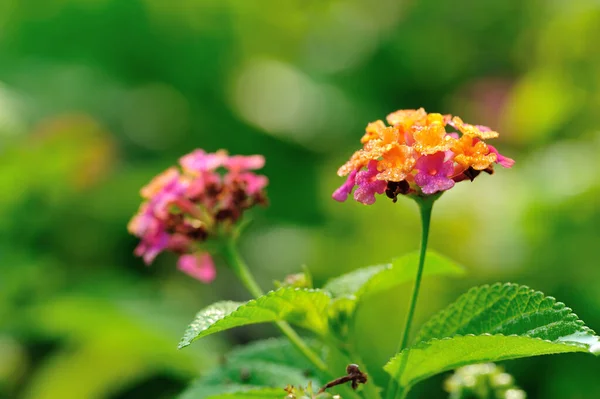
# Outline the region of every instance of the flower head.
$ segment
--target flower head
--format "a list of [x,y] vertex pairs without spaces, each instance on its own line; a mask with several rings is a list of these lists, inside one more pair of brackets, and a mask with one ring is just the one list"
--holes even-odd
[[354,198],[361,203],[370,204],[375,203],[375,194],[384,194],[395,200],[398,194],[424,197],[445,191],[451,188],[459,181],[472,180],[483,171],[492,174],[494,162],[506,168],[511,168],[515,161],[503,156],[492,146],[483,141],[498,137],[498,133],[485,126],[467,124],[459,117],[426,112],[421,108],[416,110],[400,110],[388,115],[386,119],[389,126],[380,120],[368,124],[364,135],[361,140],[363,147],[354,153],[348,161],[338,169],[338,175],[348,177],[345,183],[333,193],[333,198],[343,202],[357,185]]
[[173,166],[156,177],[147,185],[141,189],[141,195],[145,200],[128,225],[128,230],[140,239],[140,243],[135,250],[135,254],[142,257],[147,264],[152,263],[156,256],[166,249],[179,255],[178,267],[183,272],[203,282],[209,282],[214,279],[216,272],[210,254],[200,248],[202,243],[209,239],[231,234],[236,224],[246,210],[257,204],[266,204],[265,188],[269,180],[264,176],[255,174],[250,170],[259,169],[264,165],[264,159],[261,155],[245,156],[229,156],[223,149],[211,154],[199,149],[180,158],[180,169]]

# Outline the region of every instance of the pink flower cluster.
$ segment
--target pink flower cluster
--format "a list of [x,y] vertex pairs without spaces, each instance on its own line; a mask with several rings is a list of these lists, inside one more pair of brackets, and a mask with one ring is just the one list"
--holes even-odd
[[[386,117],[388,125],[380,120],[368,124],[364,135],[361,140],[363,147],[354,153],[348,161],[338,169],[338,176],[347,176],[346,182],[333,193],[332,198],[341,202],[346,200],[355,188],[354,200],[369,205],[374,203],[376,199],[375,195],[384,193],[395,202],[399,194],[425,197],[451,189],[459,181],[472,180],[483,171],[490,174],[494,172],[494,163],[510,169],[515,161],[500,154],[495,147],[483,141],[498,137],[498,133],[485,126],[465,124],[460,117],[427,112],[422,108],[417,110],[400,110],[390,114]],[[446,131],[448,126],[455,131]]]
[[128,225],[128,230],[141,240],[135,251],[136,255],[142,257],[147,264],[152,263],[156,256],[163,251],[171,251],[179,255],[178,268],[185,273],[203,282],[210,282],[215,278],[216,272],[213,260],[210,254],[200,248],[200,244],[211,238],[216,238],[223,234],[228,234],[242,216],[244,211],[257,204],[266,204],[266,196],[264,190],[268,183],[268,178],[251,172],[264,166],[264,157],[259,155],[245,156],[230,156],[223,149],[211,154],[199,149],[179,159],[180,168],[171,167],[156,177],[147,185],[141,189],[141,195],[145,200]]

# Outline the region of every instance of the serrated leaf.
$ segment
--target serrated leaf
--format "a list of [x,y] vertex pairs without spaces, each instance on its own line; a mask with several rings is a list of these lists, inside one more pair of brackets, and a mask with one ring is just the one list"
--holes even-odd
[[395,378],[400,374],[399,381],[402,386],[409,386],[432,375],[464,365],[492,361],[496,361],[548,354],[572,352],[589,352],[597,354],[600,350],[600,339],[565,305],[527,287],[514,284],[497,284],[472,289],[424,325],[418,335],[417,344],[403,351],[395,357],[385,366],[385,370]]
[[[371,266],[359,269],[330,280],[323,288],[326,291],[330,292],[334,297],[351,296],[359,297],[387,290],[415,279],[419,258],[419,252],[416,251],[395,259],[391,264]],[[464,269],[449,259],[432,251],[427,251],[426,260],[424,271],[424,276],[443,275],[459,275],[464,273]]]
[[516,335],[533,337],[553,341],[563,338],[576,333],[589,333],[594,335],[572,311],[562,303],[557,301],[552,297],[547,296],[526,286],[508,283],[502,284],[487,285],[473,288],[463,295],[455,302],[429,320],[421,329],[417,337],[416,342],[437,338],[451,337],[457,335],[473,334],[477,335],[486,333],[491,334]]
[[286,394],[283,388],[263,388],[263,389],[240,392],[225,394],[221,394],[208,397],[207,399],[281,399],[285,398]]
[[457,336],[452,338],[436,339],[420,343],[403,351],[387,363],[384,368],[387,373],[393,376],[397,375],[399,368],[404,367],[398,382],[402,386],[412,386],[417,382],[439,373],[467,365],[486,362],[492,362],[550,354],[574,352],[588,352],[587,348],[559,342],[546,341],[536,338],[514,336],[492,335],[481,335],[477,336]]
[[329,294],[319,290],[284,288],[270,292],[263,296],[245,303],[229,302],[219,302],[200,311],[188,328],[179,344],[179,348],[185,347],[195,340],[214,333],[241,326],[267,322],[286,321],[308,329],[323,335],[327,330],[326,310],[331,299]]

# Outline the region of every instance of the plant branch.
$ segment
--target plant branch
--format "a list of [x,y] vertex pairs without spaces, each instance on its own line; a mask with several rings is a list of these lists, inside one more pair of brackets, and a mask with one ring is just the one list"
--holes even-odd
[[[264,293],[257,283],[246,264],[239,254],[235,246],[234,240],[229,240],[223,250],[223,255],[234,272],[251,294],[256,298],[261,297]],[[320,371],[328,375],[330,375],[326,365],[323,361],[306,343],[287,322],[281,321],[274,322],[278,328],[301,353]]]

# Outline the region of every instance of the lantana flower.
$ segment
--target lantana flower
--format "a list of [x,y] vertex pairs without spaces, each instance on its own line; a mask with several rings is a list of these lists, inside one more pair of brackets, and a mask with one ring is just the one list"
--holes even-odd
[[441,193],[453,187],[457,182],[474,179],[483,171],[492,175],[496,163],[506,168],[512,167],[515,161],[500,154],[495,147],[487,144],[484,140],[495,138],[500,134],[485,126],[466,124],[460,117],[427,112],[422,108],[415,110],[400,110],[388,115],[386,119],[389,125],[380,120],[368,124],[364,135],[361,140],[363,148],[356,151],[346,163],[339,168],[338,176],[347,176],[346,182],[334,192],[332,197],[338,201],[345,201],[355,187],[354,198],[359,202],[369,205],[375,203],[375,194],[384,194],[396,201],[398,194],[424,197]]
[[264,157],[259,155],[245,156],[230,156],[223,149],[212,154],[199,149],[179,159],[180,168],[173,166],[157,176],[147,185],[141,189],[141,195],[144,200],[137,213],[128,224],[128,230],[141,240],[134,253],[143,258],[146,264],[150,264],[162,251],[170,251],[179,255],[178,268],[183,272],[203,282],[211,282],[217,276],[213,260],[209,252],[204,249],[202,244],[211,239],[217,239],[233,234],[236,225],[246,210],[258,204],[266,204],[265,188],[269,180],[264,176],[256,174],[252,171],[264,167]]

